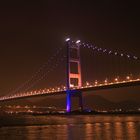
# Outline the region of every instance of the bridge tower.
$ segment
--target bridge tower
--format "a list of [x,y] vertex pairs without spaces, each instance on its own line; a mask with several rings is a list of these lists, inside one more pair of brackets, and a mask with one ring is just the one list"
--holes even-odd
[[76,87],[79,88],[82,86],[81,69],[80,52],[80,40],[78,40],[75,42],[71,41],[68,37],[68,39],[66,39],[67,51],[67,92],[66,90],[67,98],[67,104],[66,109],[68,113],[71,112],[71,98],[74,97],[78,97],[79,99],[79,106],[82,112],[83,109],[82,94],[80,91],[72,89],[72,87]]

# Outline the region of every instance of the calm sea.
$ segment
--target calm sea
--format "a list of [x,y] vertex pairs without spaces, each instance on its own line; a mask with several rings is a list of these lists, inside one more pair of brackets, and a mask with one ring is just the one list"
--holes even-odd
[[140,140],[140,116],[138,115],[74,115],[76,116],[73,115],[69,116],[19,116],[1,117],[0,122],[0,140]]

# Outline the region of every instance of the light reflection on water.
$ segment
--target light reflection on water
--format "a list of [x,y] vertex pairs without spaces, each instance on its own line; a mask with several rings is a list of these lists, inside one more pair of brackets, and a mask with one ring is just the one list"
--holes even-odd
[[[140,138],[140,116],[102,116],[104,115],[98,116],[89,115],[91,116],[83,115],[79,116],[37,116],[23,117],[22,120],[25,119],[24,124],[23,123],[18,123],[18,126],[14,126],[14,124],[12,121],[12,126],[8,126],[0,127],[0,140],[23,140],[21,139],[28,140],[79,140],[83,139],[90,140],[139,140]],[[19,117],[16,121],[20,121]]]

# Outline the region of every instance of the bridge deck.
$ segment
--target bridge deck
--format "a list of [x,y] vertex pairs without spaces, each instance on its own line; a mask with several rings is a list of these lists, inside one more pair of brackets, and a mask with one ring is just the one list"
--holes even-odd
[[[104,90],[116,88],[129,87],[136,86],[140,86],[140,81],[139,79],[137,80],[128,81],[122,82],[111,83],[105,84],[100,84],[96,86],[94,85],[95,86],[89,85],[90,86],[81,87],[80,89],[74,88],[71,90],[76,90],[84,92],[93,91],[100,90]],[[31,95],[17,96],[12,96],[14,97],[8,96],[10,97],[5,96],[5,98],[1,97],[0,100],[0,102],[10,101],[12,100],[23,99],[36,97],[43,96],[52,96],[66,94],[66,90],[61,90],[59,91],[50,92],[48,93],[49,92],[43,93],[36,93]]]

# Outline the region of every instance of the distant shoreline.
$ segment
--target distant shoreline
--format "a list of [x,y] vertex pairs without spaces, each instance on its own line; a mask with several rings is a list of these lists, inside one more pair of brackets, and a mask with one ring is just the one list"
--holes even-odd
[[35,116],[36,115],[140,115],[140,112],[130,113],[98,113],[100,112],[96,113],[91,113],[77,112],[73,112],[69,113],[49,113],[35,114],[37,113],[31,114]]
[[75,115],[140,115],[140,112],[87,112],[73,111],[74,112],[66,113],[68,112],[61,113],[57,112],[47,113],[41,112],[43,113],[14,113],[10,114],[6,113],[0,113],[0,117],[8,116],[6,117],[11,116],[22,116],[20,115],[25,116],[31,115],[34,116],[46,116],[44,115],[48,116],[46,115],[52,116],[50,115],[54,116],[61,115],[59,116],[64,115],[64,116]]

